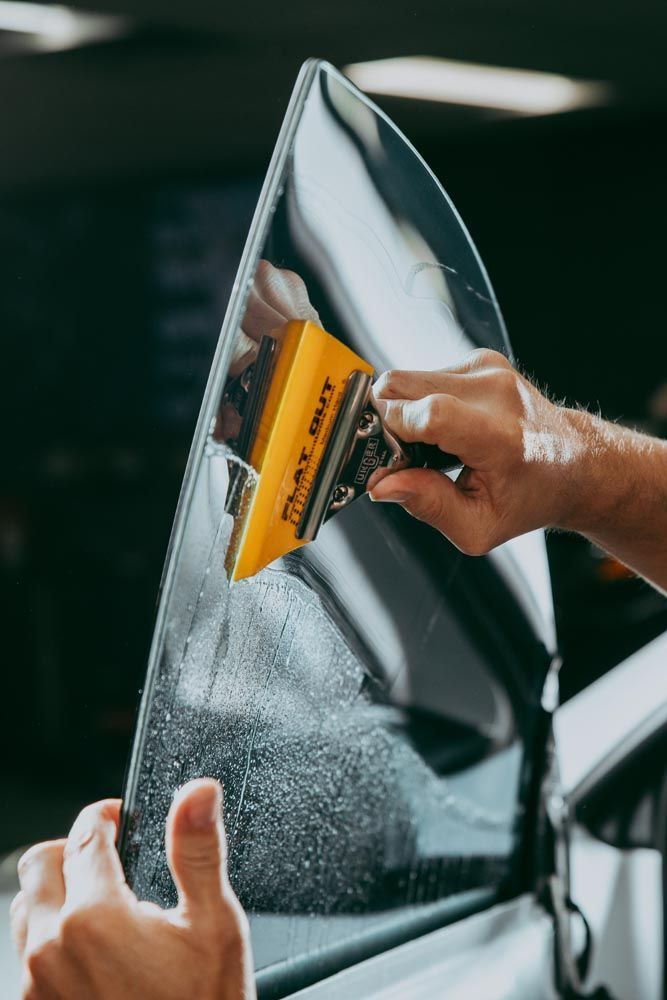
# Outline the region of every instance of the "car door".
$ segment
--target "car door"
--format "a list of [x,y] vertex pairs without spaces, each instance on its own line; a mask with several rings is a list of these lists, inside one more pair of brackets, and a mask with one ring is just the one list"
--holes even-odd
[[253,341],[284,319],[314,319],[382,372],[391,368],[434,369],[453,364],[474,348],[510,351],[498,305],[476,250],[440,183],[392,123],[331,66],[313,60],[302,69],[267,175],[226,315],[194,439],[166,561],[152,649],[127,781],[120,846],[129,883],[140,897],[166,905],[175,898],[161,836],[173,790],[193,775],[215,774],[224,784],[232,882],[250,918],[259,993],[261,997],[306,996],[433,996],[445,982],[449,996],[553,997],[553,923],[535,896],[542,786],[548,769],[549,710],[554,706],[555,634],[544,538],[533,532],[478,560],[460,554],[445,538],[395,505],[372,504],[362,495],[325,524],[316,541],[231,587],[224,567],[234,528],[228,502],[254,487],[255,472],[239,458],[235,394],[252,375]]
[[555,728],[563,801],[567,804],[570,850],[571,896],[588,923],[590,940],[589,957],[582,971],[589,990],[604,984],[617,997],[631,997],[635,1000],[661,1000],[665,995],[665,857],[667,843],[667,635],[661,635],[555,711]]

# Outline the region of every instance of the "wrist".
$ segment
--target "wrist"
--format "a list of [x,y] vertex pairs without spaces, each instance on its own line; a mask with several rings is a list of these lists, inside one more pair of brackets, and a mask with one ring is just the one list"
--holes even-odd
[[617,523],[633,487],[634,480],[627,467],[634,454],[634,449],[627,448],[628,438],[635,436],[632,431],[607,422],[583,410],[562,409],[562,416],[568,428],[571,457],[569,467],[564,470],[567,484],[563,506],[555,526],[590,536],[604,535],[607,526]]

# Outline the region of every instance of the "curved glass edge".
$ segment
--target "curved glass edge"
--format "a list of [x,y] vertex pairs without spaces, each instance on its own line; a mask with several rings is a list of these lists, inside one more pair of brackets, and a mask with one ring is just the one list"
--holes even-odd
[[[469,231],[456,207],[441,182],[413,144],[386,113],[373,102],[365,93],[361,91],[346,77],[327,61],[315,60],[316,69],[323,69],[329,74],[333,76],[354,95],[361,100],[398,135],[433,183],[438,189],[466,239],[470,250],[488,293],[488,297],[494,308],[499,330],[502,336],[507,357],[514,362],[513,352],[500,306],[485,266]],[[309,65],[310,61],[304,65],[304,69]]]
[[249,231],[217,343],[183,478],[158,593],[157,611],[147,667],[146,678],[138,713],[126,775],[118,840],[118,847],[122,860],[128,828],[128,820],[136,787],[142,742],[141,738],[146,722],[152,695],[152,685],[157,673],[165,619],[185,525],[193,496],[197,472],[202,460],[207,433],[215,412],[218,397],[228,365],[236,330],[240,322],[248,291],[252,284],[255,266],[269,226],[273,206],[280,194],[284,178],[285,166],[307,95],[321,65],[318,59],[310,59],[303,64],[296,82],[267,171]]

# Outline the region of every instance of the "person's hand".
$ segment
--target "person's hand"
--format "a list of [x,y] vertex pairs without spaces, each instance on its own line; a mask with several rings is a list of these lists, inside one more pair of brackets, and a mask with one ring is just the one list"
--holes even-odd
[[260,260],[257,266],[240,331],[236,340],[230,371],[231,375],[237,375],[255,360],[259,342],[264,335],[268,335],[291,320],[307,320],[320,324],[319,316],[309,299],[307,288],[301,277],[293,271],[276,267],[266,260]]
[[[238,377],[256,360],[259,344],[263,336],[272,334],[291,320],[307,320],[322,325],[319,316],[309,299],[307,288],[301,277],[293,271],[276,267],[262,258],[258,263],[241,325],[236,335],[228,374],[233,378]],[[241,426],[241,418],[233,403],[223,401],[217,414],[214,436],[217,441],[228,441],[238,438]]]
[[455,482],[438,471],[411,468],[371,481],[371,500],[400,502],[411,514],[437,528],[466,554],[482,554],[506,540],[533,529],[549,525],[567,527],[576,517],[577,505],[583,501],[580,465],[589,433],[585,423],[589,415],[560,407],[549,401],[500,354],[489,350],[476,350],[457,367],[431,372],[391,371],[380,377],[373,390],[377,408],[388,428],[404,441],[438,445],[444,451],[457,455],[465,467]]
[[24,972],[23,1000],[196,1000],[251,1000],[255,995],[247,920],[227,878],[225,834],[222,823],[220,785],[211,779],[200,779],[185,786],[176,794],[167,823],[167,855],[180,898],[176,908],[166,911],[153,904],[138,901],[126,883],[115,845],[121,802],[108,799],[85,808],[76,820],[67,839],[38,844],[25,853],[18,864],[21,889],[12,904],[11,918],[14,943],[22,959]]

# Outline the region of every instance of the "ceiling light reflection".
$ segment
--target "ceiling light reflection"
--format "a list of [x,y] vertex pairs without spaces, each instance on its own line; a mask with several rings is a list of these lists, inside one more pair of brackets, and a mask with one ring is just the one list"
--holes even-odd
[[581,81],[555,74],[469,63],[439,58],[418,56],[386,59],[348,65],[343,72],[361,89],[372,94],[401,97],[532,115],[553,114],[606,103],[609,97],[609,85],[592,81]]
[[129,23],[128,18],[76,11],[66,6],[23,2],[19,0],[0,0],[0,31],[14,32],[30,36],[31,46],[41,50],[57,50],[71,48],[97,41],[107,40],[126,33]]

